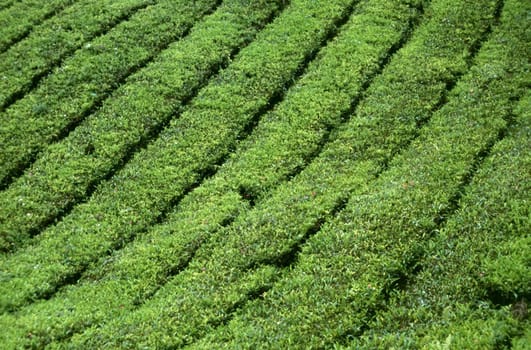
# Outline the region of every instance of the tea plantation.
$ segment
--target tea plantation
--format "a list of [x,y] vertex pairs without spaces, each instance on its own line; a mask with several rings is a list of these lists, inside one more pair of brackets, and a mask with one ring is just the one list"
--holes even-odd
[[528,310],[531,293],[531,2],[522,0],[169,0],[0,0],[0,349],[530,349],[531,325]]

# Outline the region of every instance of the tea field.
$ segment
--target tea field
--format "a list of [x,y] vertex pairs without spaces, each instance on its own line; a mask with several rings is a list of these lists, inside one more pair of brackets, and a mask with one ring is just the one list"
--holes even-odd
[[71,0],[0,0],[0,349],[530,349],[531,339],[528,305],[531,295],[531,2],[521,0]]

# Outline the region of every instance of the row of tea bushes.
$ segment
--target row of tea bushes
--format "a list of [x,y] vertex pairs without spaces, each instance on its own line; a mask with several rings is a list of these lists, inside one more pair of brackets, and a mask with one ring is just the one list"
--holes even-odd
[[12,3],[11,7],[7,4],[3,6],[4,8],[0,13],[0,52],[4,52],[14,43],[25,36],[32,28],[36,24],[40,23],[46,18],[76,2],[76,0],[52,0],[44,2],[36,0],[23,0]]
[[200,91],[178,118],[174,119],[155,141],[136,154],[130,162],[110,179],[102,184],[88,201],[77,206],[56,225],[51,227],[36,237],[33,244],[2,258],[2,266],[11,274],[0,286],[0,290],[7,292],[0,297],[0,309],[7,310],[21,306],[31,299],[45,296],[83,270],[91,262],[124,244],[156,222],[160,216],[171,208],[173,201],[185,193],[199,181],[236,146],[239,137],[245,132],[246,126],[263,111],[297,74],[341,20],[349,17],[354,2],[343,0],[320,2],[302,0],[292,2],[288,8],[258,35],[255,41],[241,51],[228,68],[224,70],[205,88]]
[[390,346],[417,347],[435,347],[444,345],[453,349],[504,348],[525,349],[529,342],[529,320],[527,311],[530,295],[531,252],[529,210],[529,196],[531,185],[528,171],[531,167],[531,96],[529,92],[516,109],[514,122],[510,126],[504,139],[495,145],[469,186],[464,189],[464,196],[459,202],[459,209],[433,237],[422,245],[427,249],[419,263],[421,271],[410,279],[405,288],[394,294],[368,325],[369,330],[350,347],[357,349],[385,348]]
[[38,26],[34,27],[28,37],[14,45],[8,50],[0,54],[0,69],[1,73],[0,86],[0,110],[20,98],[39,82],[41,78],[51,72],[52,68],[93,38],[101,35],[140,9],[149,5],[153,1],[141,0],[130,0],[114,1],[108,0],[96,3],[90,0],[86,0],[75,3],[57,15]]
[[[155,292],[174,273],[185,267],[200,244],[208,239],[207,235],[232,220],[235,215],[244,215],[251,194],[257,202],[266,195],[270,188],[285,180],[319,149],[329,129],[335,129],[349,110],[351,102],[357,100],[371,76],[378,72],[392,49],[401,42],[419,13],[406,4],[398,2],[391,8],[385,0],[362,2],[334,40],[321,50],[317,59],[310,64],[305,74],[290,90],[274,110],[264,115],[248,139],[243,142],[212,178],[208,179],[182,200],[168,219],[169,224],[158,225],[111,257],[105,257],[85,272],[82,281],[47,301],[38,302],[20,311],[15,322],[10,315],[2,319],[6,332],[14,339],[20,339],[25,334],[32,333],[31,344],[42,344],[75,332],[96,323],[100,323],[127,313]],[[341,84],[334,83],[340,75],[343,79]],[[358,40],[357,45],[351,45],[353,40]]]
[[[481,49],[470,72],[466,74],[449,96],[448,101],[420,131],[417,139],[390,162],[388,168],[374,181],[352,196],[338,218],[327,223],[314,235],[307,240],[298,258],[296,266],[260,298],[244,307],[229,323],[197,344],[195,348],[285,348],[329,347],[333,344],[345,344],[365,333],[382,320],[380,311],[390,306],[388,316],[395,311],[389,301],[404,290],[422,268],[421,261],[428,251],[425,243],[439,233],[444,222],[451,221],[441,230],[450,229],[456,202],[483,159],[511,123],[511,109],[514,101],[525,93],[529,66],[527,58],[525,21],[518,21],[526,7],[517,1],[506,1],[500,24]],[[444,346],[449,334],[456,334],[455,346],[475,348],[471,331],[487,335],[493,320],[470,322],[455,319],[450,311],[444,317],[455,324],[434,325],[427,334],[422,330],[417,334],[436,344],[435,337]],[[508,337],[516,334],[514,324],[508,323],[499,330],[503,341],[496,344],[497,333],[484,341],[493,348],[503,345]],[[371,343],[377,347],[397,346],[416,347],[410,342],[401,342],[386,333],[387,343]],[[519,283],[510,286],[512,292],[523,293],[517,289],[526,276],[520,271]],[[404,327],[412,320],[402,319],[400,313],[394,320]],[[431,293],[445,293],[445,289],[432,285]],[[522,240],[521,233],[516,235],[516,243]],[[460,289],[462,284],[457,283],[450,288]],[[521,232],[530,225],[522,222]],[[477,316],[471,309],[470,320]],[[478,331],[474,326],[486,326]],[[440,295],[441,301],[445,302],[445,295]],[[405,307],[402,311],[415,312]],[[270,242],[277,242],[270,235]],[[351,348],[359,348],[355,342]]]
[[197,0],[194,5],[189,1],[182,0],[176,1],[165,0],[146,8],[103,35],[86,44],[72,56],[67,59],[58,67],[33,90],[0,114],[0,142],[2,149],[0,153],[0,183],[5,185],[11,182],[11,178],[27,167],[38,154],[50,143],[61,139],[85,118],[98,108],[102,101],[132,73],[145,65],[164,48],[187,33],[193,25],[206,14],[214,10],[220,0]]
[[[334,146],[326,147],[324,154],[315,161],[289,184],[283,185],[257,204],[255,208],[245,215],[236,218],[232,224],[216,232],[212,240],[200,247],[184,270],[161,289],[137,311],[111,322],[102,329],[96,326],[84,334],[73,338],[75,346],[100,346],[104,344],[115,346],[134,343],[149,346],[178,346],[192,341],[230,319],[232,313],[249,299],[258,298],[257,304],[266,295],[270,284],[281,272],[282,268],[290,265],[289,259],[295,245],[302,239],[306,232],[318,229],[315,225],[322,218],[334,212],[334,207],[345,188],[356,188],[356,182],[364,183],[370,176],[357,181],[353,179],[352,168],[341,175],[341,168],[348,168],[348,153],[338,154],[350,144],[344,143],[338,131],[338,139]],[[470,32],[462,34],[467,37],[474,32],[478,40],[491,22],[495,7],[483,4],[470,13],[470,18],[484,24],[478,28],[470,26]],[[419,38],[414,36],[412,45],[419,45],[422,41],[431,43],[430,31],[441,18],[437,16],[423,28],[419,28]],[[438,3],[440,10],[448,10],[442,6],[455,6],[454,2]],[[446,42],[453,36],[453,30],[448,30],[449,37],[440,38]],[[447,11],[441,11],[438,16],[447,16]],[[350,126],[351,133],[357,125],[353,122]],[[401,93],[415,93],[415,90],[406,90]],[[456,53],[461,56],[463,50],[462,46]],[[175,222],[168,221],[168,230]],[[435,94],[435,101],[439,100],[439,94]],[[423,60],[425,65],[429,64],[429,60]],[[183,338],[173,336],[181,333]],[[288,347],[294,344],[281,344]],[[479,8],[482,15],[477,16]]]

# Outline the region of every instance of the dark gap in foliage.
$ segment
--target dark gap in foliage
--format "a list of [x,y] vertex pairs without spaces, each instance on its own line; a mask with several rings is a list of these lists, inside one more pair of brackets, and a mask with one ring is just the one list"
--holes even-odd
[[386,275],[389,277],[389,281],[382,290],[382,297],[385,304],[387,304],[391,298],[393,293],[397,291],[402,291],[406,289],[411,278],[420,272],[424,268],[420,263],[425,254],[425,252],[421,245],[416,245],[404,258],[400,265],[392,268],[386,271]]
[[86,155],[90,155],[94,153],[95,149],[94,145],[92,143],[88,143],[85,147],[84,150],[84,154]]
[[[460,78],[465,74],[463,73],[459,73],[450,79],[444,81],[445,88],[441,95],[439,99],[430,112],[430,116],[416,120],[417,135],[419,133],[420,129],[426,125],[429,121],[432,115],[434,114],[442,108],[448,103],[448,97],[451,92],[455,87]],[[468,65],[469,68],[472,65]]]
[[[266,284],[259,286],[252,290],[247,292],[240,300],[236,302],[227,309],[225,311],[225,316],[218,319],[209,321],[208,324],[216,328],[224,326],[228,324],[234,317],[238,311],[243,309],[247,304],[256,300],[263,300],[266,293],[270,291],[273,287],[274,283],[278,281],[283,275],[281,272]],[[185,345],[189,345],[201,338],[197,338],[192,342]]]
[[202,183],[212,177],[216,174],[218,169],[228,158],[228,154],[220,156],[220,158],[216,160],[214,164],[208,165],[204,168],[200,170],[197,176],[197,180],[192,184],[188,188],[184,189],[183,193],[171,199],[167,206],[162,210],[160,215],[156,218],[152,224],[152,226],[162,223],[166,221],[168,216],[179,204],[185,197],[197,188],[202,185]]
[[[74,130],[88,117],[100,109],[107,98],[132,75],[144,68],[156,59],[159,53],[168,48],[173,42],[171,38],[168,42],[162,44],[154,49],[151,56],[140,62],[126,71],[125,74],[112,84],[112,87],[105,91],[96,99],[91,107],[84,111],[76,118],[72,120],[50,140],[50,144],[59,142],[68,137],[70,133]],[[28,160],[19,162],[0,183],[0,191],[5,189],[17,178],[23,174],[39,156],[39,152],[34,152],[28,156]],[[191,24],[184,30],[180,36],[173,39],[180,40],[188,35],[193,27]],[[221,4],[223,0],[218,0],[214,6],[208,11],[203,14],[203,17],[213,13]],[[149,135],[154,134],[158,135],[160,132],[150,132]],[[145,143],[142,139],[138,144]],[[198,94],[195,90],[191,94]],[[190,101],[190,97],[183,102]],[[128,154],[127,160],[131,159]],[[167,125],[169,121],[162,124]],[[53,219],[48,220],[53,222]],[[121,166],[116,167],[120,168]]]
[[256,201],[258,197],[254,190],[246,186],[242,185],[240,185],[238,189],[238,191],[240,195],[243,199],[249,203],[250,207],[254,207],[256,203]]
[[337,335],[334,339],[334,344],[346,347],[353,341],[361,336],[365,333],[370,330],[369,321],[374,318],[379,310],[383,303],[380,303],[378,307],[374,306],[370,307],[366,310],[365,316],[365,320],[361,324],[360,326],[355,329],[348,329]]
[[[30,83],[25,86],[21,87],[21,89],[6,97],[4,103],[0,105],[0,113],[22,98],[29,92],[37,88],[42,79],[51,73],[52,73],[55,68],[62,65],[66,57],[72,53],[77,49],[75,48],[65,53],[64,57],[54,61],[50,64],[49,68],[44,71],[33,76]],[[91,40],[100,36],[104,35],[121,23],[127,21],[137,12],[153,4],[149,3],[141,4],[132,8],[126,13],[119,17],[100,30],[94,33]]]
[[512,340],[513,336],[509,333],[502,333],[500,336],[500,334],[495,338],[493,346],[494,349],[511,349],[512,347]]
[[421,271],[422,267],[420,262],[425,253],[420,249],[416,249],[414,254],[409,256],[403,263],[403,266],[396,266],[386,271],[386,274],[389,278],[382,290],[377,301],[369,306],[365,311],[364,321],[355,329],[348,329],[336,337],[334,343],[340,345],[347,346],[356,338],[361,336],[371,328],[370,323],[378,313],[386,308],[393,294],[397,291],[402,291],[407,288],[412,277],[413,276]]
[[0,5],[0,11],[2,11],[9,8],[14,5],[14,1],[12,1],[4,5]]
[[193,242],[189,244],[186,250],[187,256],[185,260],[176,265],[168,267],[168,272],[165,277],[164,281],[159,284],[152,290],[142,296],[142,298],[135,298],[132,302],[132,306],[138,307],[145,303],[146,301],[150,300],[155,293],[168,281],[173,277],[177,275],[181,272],[187,269],[189,265],[194,258],[198,249],[202,245],[203,241],[203,240],[197,242]]
[[33,301],[38,300],[47,300],[51,299],[54,295],[64,287],[70,285],[76,285],[88,267],[88,265],[84,265],[78,272],[62,275],[58,283],[51,288],[41,293],[34,296]]
[[384,271],[388,279],[381,292],[377,301],[369,306],[366,310],[364,321],[361,325],[355,329],[348,329],[335,338],[335,343],[339,345],[347,346],[356,338],[361,336],[366,332],[370,330],[370,323],[378,313],[387,308],[391,299],[396,292],[406,290],[412,278],[421,271],[423,267],[420,262],[425,255],[425,251],[421,245],[417,245],[403,260],[400,265],[391,267]]
[[0,191],[7,189],[15,180],[24,174],[24,173],[29,167],[32,164],[36,161],[40,153],[41,152],[32,152],[28,157],[27,162],[17,164],[17,166],[9,170],[3,179],[0,179]]
[[71,1],[67,4],[63,5],[63,6],[51,11],[43,16],[43,17],[34,23],[31,27],[26,29],[26,30],[10,40],[10,42],[6,44],[6,47],[0,49],[0,53],[3,53],[10,49],[12,46],[28,37],[33,29],[35,27],[41,24],[47,20],[53,17],[68,7],[73,5],[75,1]]
[[[270,284],[260,286],[255,289],[248,292],[238,301],[229,307],[226,311],[224,316],[217,319],[208,321],[208,325],[212,326],[215,329],[227,325],[234,317],[237,312],[242,309],[248,303],[258,299],[263,299],[265,294],[273,287],[273,283],[279,278],[275,278]],[[204,336],[182,345],[187,346],[191,345],[197,341],[204,337]]]
[[[267,262],[268,264],[273,265],[280,268],[287,268],[296,264],[298,260],[298,258],[303,246],[309,238],[313,236],[320,231],[322,225],[326,222],[325,218],[321,217],[308,229],[299,242],[296,243],[287,250],[273,260]],[[332,213],[336,215],[336,212]]]
[[[179,264],[174,266],[170,266],[163,282],[161,283],[148,294],[144,294],[142,299],[137,299],[132,302],[133,305],[138,307],[148,301],[159,289],[163,287],[165,283],[182,272],[185,271],[193,260],[197,252],[207,238],[203,238],[195,242],[189,244],[186,250],[188,254],[187,258]],[[235,217],[230,217],[224,219],[220,224],[221,227],[226,227],[231,225],[234,221]]]
[[498,309],[507,306],[511,306],[511,313],[513,317],[517,320],[522,321],[526,320],[529,316],[528,306],[528,301],[531,300],[531,294],[528,293],[524,295],[519,296],[512,292],[507,290],[503,290],[494,286],[487,286],[485,289],[485,296],[483,300],[489,302],[494,308]]

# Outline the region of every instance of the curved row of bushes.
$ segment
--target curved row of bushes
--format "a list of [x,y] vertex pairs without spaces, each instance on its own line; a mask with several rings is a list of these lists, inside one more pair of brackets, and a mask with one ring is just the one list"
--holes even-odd
[[206,14],[214,10],[220,1],[216,0],[199,0],[194,3],[184,0],[176,1],[164,0],[153,6],[149,6],[135,16],[117,26],[107,33],[86,44],[45,79],[33,90],[0,114],[0,142],[1,146],[0,159],[0,183],[9,183],[12,176],[29,165],[36,155],[52,142],[62,138],[97,108],[110,92],[114,90],[133,72],[142,67],[163,49],[186,34],[194,24]]
[[[23,305],[29,299],[45,295],[85,268],[91,261],[121,246],[156,222],[162,213],[171,209],[173,199],[178,198],[204,177],[206,172],[223,159],[234,147],[248,124],[258,115],[295,75],[311,53],[318,49],[339,20],[349,15],[353,2],[344,0],[329,1],[325,4],[306,0],[296,1],[258,35],[257,39],[241,51],[229,67],[219,74],[160,135],[157,140],[141,151],[114,176],[102,184],[88,201],[75,207],[68,216],[36,237],[34,244],[2,258],[4,269],[14,272],[0,288],[7,293],[0,296],[2,310]],[[122,134],[117,130],[116,136],[108,133],[97,135],[115,139]]]
[[[281,271],[292,263],[289,259],[295,245],[301,240],[307,231],[318,230],[319,219],[325,219],[333,211],[341,192],[349,188],[344,185],[351,181],[351,188],[361,185],[372,177],[353,179],[354,166],[341,177],[339,171],[349,160],[348,153],[338,154],[351,144],[338,136],[335,148],[328,149],[288,185],[282,186],[243,216],[237,217],[231,225],[216,232],[212,240],[202,245],[184,270],[161,289],[137,311],[109,323],[101,329],[94,327],[84,334],[73,338],[73,344],[87,346],[135,344],[150,346],[178,346],[190,342],[232,318],[232,313],[249,299],[257,298],[257,305],[264,298],[270,285],[280,275],[288,273]],[[455,18],[461,20],[466,15],[469,23],[475,21],[484,25],[471,26],[462,34],[465,39],[474,33],[478,41],[492,20],[492,15],[495,11],[495,4],[479,6],[473,10],[465,3],[455,11]],[[439,14],[423,28],[419,29],[419,37],[414,37],[411,46],[424,42],[432,45],[432,30],[437,26],[440,34],[440,18],[448,18],[448,8],[455,8],[455,2],[439,2],[429,9]],[[304,348],[302,337],[309,340],[313,338],[298,329],[292,333],[296,340],[276,345],[282,347],[294,346],[297,341]],[[307,300],[298,304],[299,310],[289,310],[293,314],[307,310],[303,305],[313,300],[310,295]],[[314,328],[302,325],[304,329],[316,331],[321,338],[325,327]],[[441,42],[447,42],[455,33],[454,29],[448,31],[448,37],[441,37]],[[176,223],[170,220],[167,224],[167,231],[177,235],[170,228]],[[367,169],[367,160],[361,163],[369,173],[376,170]],[[268,333],[267,339],[277,339],[275,335]],[[463,59],[463,71],[466,71],[467,60]],[[474,48],[474,40],[464,44]],[[423,82],[424,75],[419,74],[417,81]],[[448,62],[453,62],[456,58],[449,55]],[[233,330],[244,329],[239,323]],[[444,50],[440,48],[434,54],[440,55]],[[350,131],[357,130],[353,121]],[[424,64],[433,69],[428,59]],[[462,55],[461,48],[453,54]],[[294,293],[296,287],[286,294]],[[154,246],[158,246],[158,241],[153,241]],[[435,102],[441,96],[435,95]],[[453,37],[457,43],[461,39]],[[452,25],[462,22],[456,20]],[[278,335],[283,333],[277,328]],[[237,342],[240,346],[246,342]],[[253,344],[260,347],[265,344]]]
[[4,52],[14,43],[22,38],[37,24],[41,22],[46,18],[76,2],[76,0],[52,0],[44,2],[36,0],[22,0],[11,4],[7,4],[6,8],[0,12],[0,52]]
[[431,239],[422,243],[425,250],[424,256],[419,260],[420,272],[408,281],[406,288],[395,294],[368,325],[368,331],[351,347],[372,349],[393,346],[435,347],[443,344],[454,349],[501,348],[525,349],[529,343],[529,322],[526,310],[531,294],[530,280],[531,252],[529,212],[529,193],[531,186],[528,171],[531,167],[531,114],[531,95],[529,91],[513,112],[515,116],[504,139],[497,143],[468,186],[464,190],[464,195],[459,202],[459,209]]
[[10,47],[7,51],[0,54],[0,70],[2,74],[0,81],[0,111],[28,92],[44,76],[63,59],[94,37],[99,36],[138,10],[149,5],[152,1],[140,0],[104,1],[97,4],[90,0],[86,0],[75,3],[57,15],[51,18],[40,25],[33,28],[27,38]]
[[[304,164],[307,158],[318,151],[330,128],[335,129],[350,108],[351,101],[356,101],[370,78],[381,69],[380,65],[410,29],[411,23],[418,15],[409,5],[397,2],[392,8],[385,0],[370,2],[364,1],[357,8],[349,21],[334,40],[320,51],[318,58],[310,64],[305,74],[288,92],[281,103],[263,117],[249,138],[244,141],[215,175],[186,197],[168,218],[171,224],[155,227],[120,252],[95,264],[91,269],[85,272],[82,281],[52,299],[23,309],[24,314],[31,315],[31,322],[19,312],[16,323],[9,316],[1,320],[4,326],[12,329],[15,324],[21,325],[17,332],[10,333],[15,338],[31,332],[33,345],[38,342],[37,338],[47,341],[78,331],[97,322],[103,322],[128,312],[152,294],[176,271],[183,268],[191,258],[200,243],[208,239],[207,235],[239,212],[243,213],[250,195],[257,198],[265,196],[269,188],[276,186]],[[58,310],[64,310],[58,318],[51,318],[56,314]],[[347,71],[340,83],[335,80]],[[75,305],[75,312],[68,312]],[[352,45],[353,40],[357,40],[357,45]]]
[[[529,65],[526,53],[526,25],[518,19],[527,7],[516,1],[506,1],[502,17],[502,23],[479,52],[473,68],[458,83],[448,98],[448,103],[441,108],[420,131],[417,139],[389,163],[389,167],[375,181],[356,190],[339,217],[327,223],[307,241],[300,254],[296,267],[291,270],[260,299],[247,305],[228,325],[211,334],[194,348],[284,348],[328,347],[334,344],[347,344],[369,331],[371,324],[383,321],[379,310],[385,309],[393,295],[400,295],[421,268],[420,261],[427,252],[426,242],[447,226],[447,217],[452,215],[461,191],[482,161],[484,152],[488,153],[510,123],[513,100],[525,93]],[[482,324],[470,322],[460,329],[460,320],[442,330],[425,323],[432,332],[426,337],[433,347],[444,343],[455,330],[461,348],[477,348],[476,337],[465,338],[473,334],[487,334],[494,322],[487,320]],[[395,346],[416,348],[424,345],[422,339],[397,339],[389,335],[384,343],[378,343],[378,338],[367,348]],[[519,326],[509,323],[494,332],[501,332],[503,343],[496,343],[498,334],[483,342],[494,348],[503,344],[518,331]],[[525,283],[525,273],[512,288]],[[519,230],[525,231],[530,228],[527,221]],[[487,326],[481,330],[473,329],[474,325]],[[354,342],[351,348],[359,348],[360,343]],[[220,257],[213,254],[213,264]],[[391,307],[390,316],[397,310]],[[275,237],[269,237],[271,242],[276,242]],[[458,283],[452,287],[464,287]],[[122,321],[121,328],[128,325]]]

